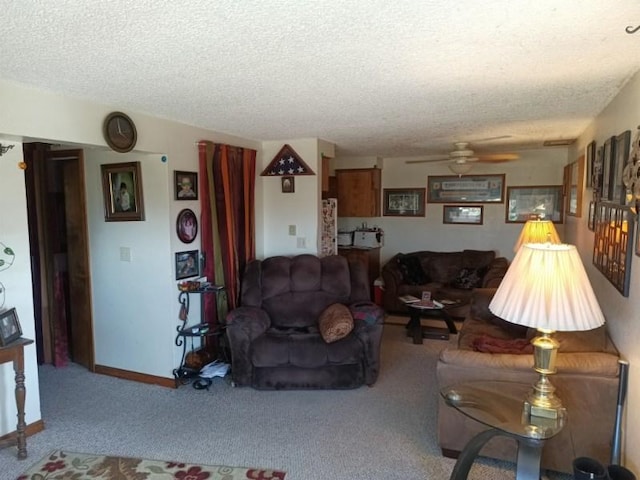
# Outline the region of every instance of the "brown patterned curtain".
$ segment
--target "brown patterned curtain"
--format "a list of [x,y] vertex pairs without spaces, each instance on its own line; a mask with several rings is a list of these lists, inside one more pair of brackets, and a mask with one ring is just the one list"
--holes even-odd
[[247,262],[255,257],[255,168],[256,150],[203,141],[199,145],[200,194],[202,213],[201,223],[202,249],[205,259],[203,274],[216,285],[223,285],[226,289],[226,296],[220,295],[218,304],[214,295],[204,295],[204,310],[205,318],[212,319],[215,311],[217,320],[223,319],[228,310],[235,308],[239,301],[241,275]]

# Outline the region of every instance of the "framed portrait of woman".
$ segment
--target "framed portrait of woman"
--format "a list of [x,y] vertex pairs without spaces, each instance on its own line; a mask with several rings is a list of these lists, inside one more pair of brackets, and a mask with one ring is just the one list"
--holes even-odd
[[114,221],[140,221],[144,220],[144,211],[142,187],[141,169],[140,162],[128,162],[124,163],[107,164],[101,165],[105,214],[105,221],[109,222]]

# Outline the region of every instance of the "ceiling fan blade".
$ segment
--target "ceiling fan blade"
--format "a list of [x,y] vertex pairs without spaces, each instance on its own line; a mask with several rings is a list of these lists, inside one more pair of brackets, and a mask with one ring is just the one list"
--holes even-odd
[[449,157],[445,155],[445,156],[434,157],[419,159],[406,160],[404,164],[412,164],[431,163],[449,161]]
[[499,154],[479,154],[478,156],[480,162],[493,163],[498,163],[511,161],[519,159],[519,155],[512,153],[501,153]]
[[475,144],[484,142],[488,142],[505,139],[512,138],[512,135],[503,135],[499,136],[496,136],[484,138],[476,140],[473,140],[474,145]]

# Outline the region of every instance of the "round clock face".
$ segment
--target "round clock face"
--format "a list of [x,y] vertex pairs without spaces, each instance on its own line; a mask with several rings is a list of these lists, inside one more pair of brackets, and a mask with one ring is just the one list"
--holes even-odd
[[131,151],[135,146],[137,139],[137,134],[135,126],[132,120],[126,114],[119,112],[113,112],[108,115],[104,121],[103,130],[104,136],[107,143],[112,149],[118,152],[123,153]]

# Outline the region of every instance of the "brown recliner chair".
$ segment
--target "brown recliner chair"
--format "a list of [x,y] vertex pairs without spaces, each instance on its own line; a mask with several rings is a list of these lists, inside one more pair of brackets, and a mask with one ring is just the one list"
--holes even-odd
[[[384,317],[383,311],[370,301],[369,284],[365,267],[357,263],[350,263],[342,256],[317,257],[305,254],[292,257],[277,256],[250,262],[246,267],[242,281],[240,306],[227,314],[227,337],[232,358],[232,381],[239,386],[249,385],[259,389],[344,389],[374,384],[380,370],[379,353]],[[324,340],[318,325],[319,318],[328,306],[337,303],[348,306],[353,316],[354,329],[345,337],[329,343]]]

